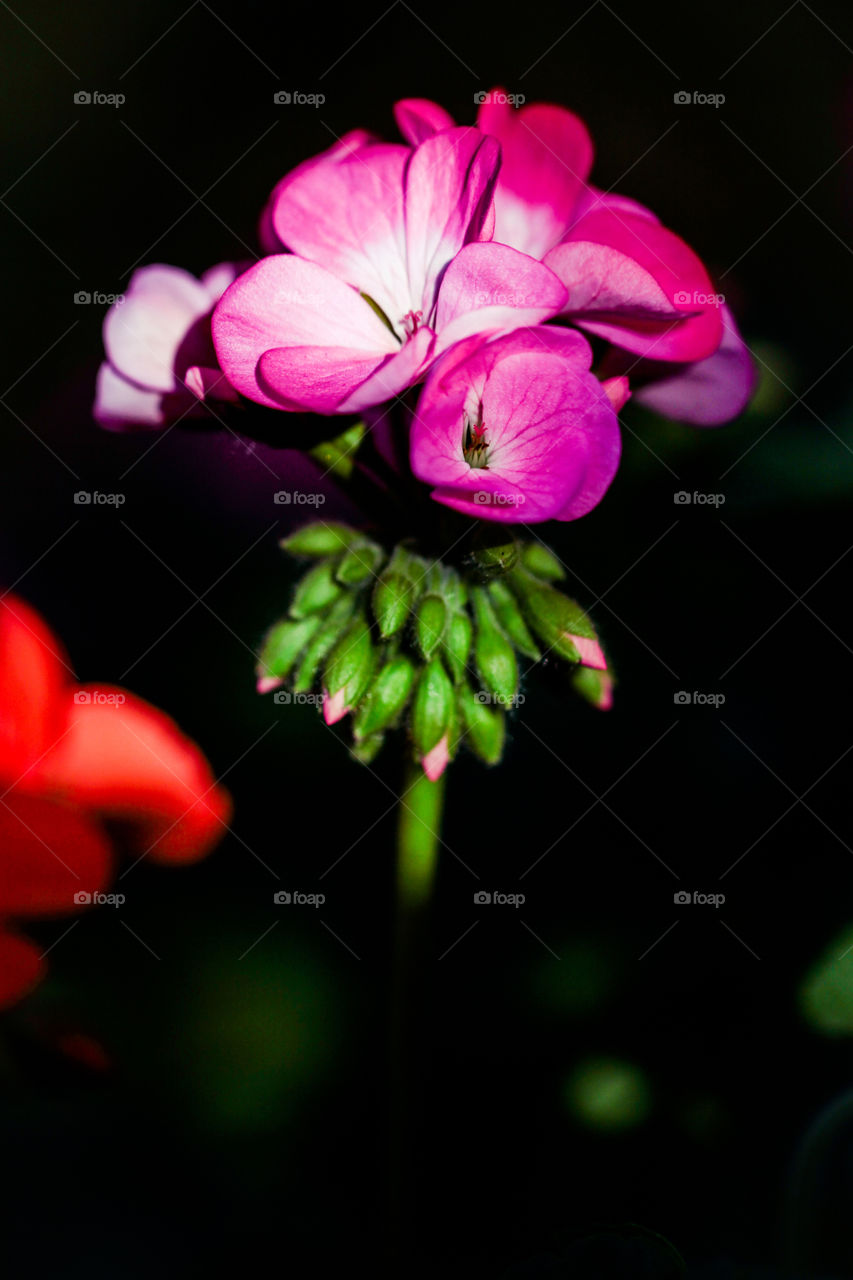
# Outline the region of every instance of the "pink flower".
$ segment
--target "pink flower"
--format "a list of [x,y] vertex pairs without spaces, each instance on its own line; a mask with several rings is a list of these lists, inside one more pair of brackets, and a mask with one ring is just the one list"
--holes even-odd
[[492,195],[499,162],[499,146],[476,129],[460,127],[434,135],[415,148],[370,142],[360,135],[295,170],[277,185],[265,222],[291,254],[270,256],[253,266],[226,291],[214,312],[212,330],[218,359],[230,382],[246,397],[273,408],[331,414],[357,411],[386,401],[421,379],[434,358],[454,343],[473,334],[531,325],[556,314],[565,303],[566,291],[549,268],[511,247],[490,243],[493,224]]
[[94,415],[99,424],[114,431],[135,427],[160,427],[197,412],[203,400],[236,401],[237,397],[217,363],[210,335],[210,314],[223,291],[234,279],[239,268],[234,263],[222,263],[208,270],[200,280],[180,268],[163,265],[150,265],[133,273],[124,301],[115,303],[106,314],[103,331],[107,360],[99,368]]
[[460,343],[430,371],[418,404],[411,432],[411,466],[418,479],[435,486],[433,498],[465,514],[495,521],[532,523],[549,519],[572,520],[584,515],[601,500],[619,466],[620,438],[614,405],[624,402],[624,387],[619,379],[606,388],[590,373],[591,351],[585,337],[570,329],[549,326],[519,330],[489,342],[475,337]]
[[[721,343],[723,328],[719,302],[704,266],[685,242],[661,225],[653,213],[633,200],[600,191],[588,183],[594,149],[583,121],[562,107],[535,103],[515,111],[507,95],[497,89],[487,95],[478,112],[477,128],[500,141],[503,160],[495,192],[495,239],[545,261],[567,286],[568,303],[561,313],[586,330],[638,355],[666,361],[695,361],[711,355]],[[407,100],[394,107],[401,133],[413,144],[454,124],[443,108],[424,100]]]

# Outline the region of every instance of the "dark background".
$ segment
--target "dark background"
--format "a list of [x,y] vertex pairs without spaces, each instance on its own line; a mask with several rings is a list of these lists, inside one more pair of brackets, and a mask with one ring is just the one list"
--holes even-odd
[[[853,21],[844,3],[592,4],[303,7],[232,1],[2,4],[4,371],[0,578],[40,609],[65,640],[80,679],[122,683],[168,710],[204,748],[236,799],[233,832],[205,864],[175,874],[141,865],[122,881],[127,906],[88,915],[52,952],[49,983],[1,1025],[4,1216],[12,1275],[115,1277],[381,1272],[387,1231],[383,1188],[394,793],[400,782],[393,748],[365,771],[309,708],[280,707],[253,694],[253,649],[286,600],[290,573],[275,545],[288,513],[271,502],[295,455],[208,432],[116,437],[96,429],[89,413],[104,307],[74,305],[75,291],[122,292],[132,266],[158,260],[198,270],[254,250],[257,213],[278,177],[355,125],[390,134],[396,97],[430,95],[468,122],[475,92],[493,87],[566,104],[586,118],[597,146],[595,181],[643,200],[698,250],[736,312],[764,375],[757,403],[736,425],[705,433],[625,410],[625,462],[605,502],[580,523],[544,530],[569,567],[573,591],[596,619],[619,676],[615,710],[603,716],[570,699],[554,673],[530,674],[504,766],[489,773],[467,758],[452,767],[443,859],[422,974],[415,1136],[401,1185],[413,1214],[405,1276],[499,1276],[539,1256],[575,1248],[564,1275],[670,1275],[650,1244],[607,1241],[578,1246],[583,1234],[632,1222],[672,1240],[695,1277],[771,1277],[791,1258],[801,1276],[853,1277],[853,1153],[844,1105],[824,1123],[816,1161],[797,1159],[806,1132],[852,1085],[849,1041],[800,1013],[802,979],[851,919],[850,730],[851,261]],[[105,1073],[76,1066],[56,1050],[57,1027],[97,1039],[115,1065]],[[327,893],[322,911],[274,909],[271,894],[283,886]],[[477,887],[525,893],[521,910],[473,907]],[[611,1066],[585,1106],[570,1082],[597,1060]],[[74,506],[77,489],[125,493],[122,509]],[[677,889],[726,893],[723,907],[674,905]],[[322,107],[273,105],[279,88],[326,95]],[[78,89],[126,94],[122,107],[74,105]],[[678,89],[726,94],[722,107],[674,104]],[[673,704],[679,689],[725,695],[722,706]],[[724,495],[724,506],[674,504],[679,490]],[[67,926],[60,922],[33,930],[48,947]]]

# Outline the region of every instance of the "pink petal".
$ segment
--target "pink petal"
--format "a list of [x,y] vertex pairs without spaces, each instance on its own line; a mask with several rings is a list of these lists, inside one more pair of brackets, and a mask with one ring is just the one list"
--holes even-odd
[[343,413],[355,413],[397,398],[405,388],[417,382],[423,374],[433,354],[435,335],[431,328],[420,328],[398,351],[377,367],[374,372],[341,402],[337,411]]
[[358,147],[346,154],[320,157],[290,174],[276,189],[272,214],[274,229],[281,242],[303,258],[325,267],[331,274],[369,296],[380,306],[393,324],[409,311],[417,308],[410,295],[406,267],[403,218],[403,172],[411,151],[403,145],[375,144]]
[[465,246],[448,266],[440,284],[436,314],[436,328],[439,336],[438,349],[443,350],[461,339],[477,333],[523,327],[548,319],[559,311],[566,299],[565,288],[550,269],[526,255],[504,245],[493,243],[476,243]]
[[707,357],[721,343],[722,323],[717,297],[702,263],[680,237],[644,217],[601,210],[589,214],[572,228],[565,241],[547,255],[547,262],[570,291],[566,314],[589,331],[639,355],[662,359],[685,361]]
[[[223,295],[212,317],[213,340],[219,362],[231,385],[249,398],[277,409],[290,398],[296,402],[310,387],[314,374],[313,365],[305,361],[291,392],[286,383],[259,383],[258,370],[262,355],[283,348],[311,348],[311,360],[318,360],[317,375],[322,378],[335,366],[348,364],[354,368],[350,384],[337,386],[336,394],[351,390],[368,376],[374,367],[399,347],[396,340],[366,302],[355,291],[321,267],[290,255],[275,255],[262,260],[237,279]],[[316,353],[323,347],[336,352],[325,361]],[[317,394],[325,404],[326,394],[321,389]]]
[[561,240],[572,219],[573,209],[592,166],[593,148],[587,129],[578,117],[561,107],[535,103],[515,111],[500,91],[494,91],[479,109],[478,128],[500,140],[502,163],[495,199],[496,213],[495,239],[540,259]]
[[617,414],[628,400],[631,394],[627,375],[604,380],[601,385]]
[[225,400],[237,402],[238,396],[227,380],[221,369],[195,365],[187,369],[184,379],[187,389],[200,400],[212,399]]
[[728,307],[722,307],[724,337],[717,351],[707,358],[687,365],[644,363],[637,368],[637,374],[651,373],[654,380],[637,392],[635,399],[666,417],[698,426],[716,426],[731,420],[742,412],[753,394],[757,380],[755,366]]
[[326,694],[323,703],[323,716],[326,724],[331,725],[343,719],[350,710],[345,701],[345,692],[343,688],[332,695]]
[[411,295],[427,324],[434,304],[437,286],[443,271],[464,245],[479,238],[490,206],[500,158],[499,146],[474,128],[455,128],[429,138],[412,152],[405,172],[405,224],[407,264]]
[[426,777],[431,781],[437,781],[443,773],[449,761],[449,747],[447,733],[440,740],[422,759],[421,763]]
[[106,314],[103,327],[104,346],[109,360],[115,370],[126,378],[144,388],[165,393],[177,389],[175,365],[178,352],[194,323],[208,311],[212,305],[207,290],[189,273],[174,267],[156,265],[144,268],[134,273],[123,302],[114,304]]
[[567,638],[573,643],[579,654],[582,665],[599,670],[607,670],[607,664],[602,650],[597,640],[568,633]]
[[396,122],[401,134],[410,145],[416,146],[434,134],[453,127],[455,122],[446,110],[430,100],[413,98],[397,102],[393,109]]
[[257,368],[258,384],[261,390],[277,408],[328,415],[346,411],[340,407],[378,371],[395,360],[394,356],[384,356],[380,353],[360,351],[347,347],[315,346],[293,346],[268,350],[262,355]]
[[324,152],[304,162],[281,179],[273,190],[261,215],[258,230],[258,237],[264,254],[277,254],[286,247],[276,232],[273,219],[274,210],[279,194],[293,178],[304,173],[314,165],[332,160],[339,160],[353,153],[362,147],[379,141],[375,136],[364,130],[357,129],[347,132]]

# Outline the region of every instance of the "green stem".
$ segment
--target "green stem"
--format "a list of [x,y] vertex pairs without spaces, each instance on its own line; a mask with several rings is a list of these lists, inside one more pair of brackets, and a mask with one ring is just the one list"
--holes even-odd
[[415,1184],[420,1163],[417,1118],[426,1070],[427,1039],[424,1034],[428,991],[428,910],[436,877],[444,796],[444,778],[430,783],[418,765],[408,764],[398,807],[396,882],[396,909],[390,1030],[389,1149],[389,1234],[390,1260],[395,1272],[403,1275],[411,1241],[416,1233],[412,1210],[419,1198]]

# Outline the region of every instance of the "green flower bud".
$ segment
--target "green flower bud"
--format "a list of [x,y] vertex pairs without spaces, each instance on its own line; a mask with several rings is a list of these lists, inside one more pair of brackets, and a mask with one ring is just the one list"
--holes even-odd
[[498,763],[502,755],[505,737],[505,717],[502,710],[490,707],[483,701],[482,695],[476,694],[469,684],[465,684],[458,692],[458,708],[465,733],[463,741],[481,760],[490,765]]
[[509,575],[509,583],[521,604],[527,620],[533,630],[551,650],[566,660],[601,670],[606,670],[606,661],[591,623],[577,604],[554,588],[533,578],[524,570],[516,569]]
[[351,592],[344,592],[333,604],[327,613],[318,619],[320,625],[313,638],[306,648],[295,673],[293,687],[294,692],[300,693],[308,692],[314,685],[321,665],[340,637],[341,631],[350,620],[356,608],[357,596]]
[[384,733],[378,733],[372,736],[354,742],[350,748],[350,753],[357,762],[368,765],[373,761],[383,746],[385,738]]
[[331,652],[324,671],[323,684],[326,697],[323,708],[324,718],[327,724],[334,724],[358,705],[370,684],[378,655],[372,640],[368,624],[364,616],[357,616],[349,625]]
[[465,679],[473,636],[473,626],[468,612],[455,612],[449,617],[444,637],[442,650],[454,679],[457,683]]
[[453,685],[440,660],[433,657],[423,669],[415,692],[412,712],[411,729],[416,758],[420,761],[428,777],[433,781],[440,777],[450,757],[450,740],[455,720],[455,699]]
[[356,740],[366,739],[394,725],[407,705],[415,682],[416,670],[414,662],[407,655],[398,655],[387,661],[375,678],[354,720],[353,731]]
[[610,710],[613,703],[613,689],[614,681],[609,671],[598,670],[584,666],[579,666],[572,671],[571,682],[575,691],[599,710]]
[[517,650],[534,661],[538,661],[542,655],[521,614],[518,603],[504,581],[497,579],[488,584],[488,592],[495,614],[500,625]]
[[476,665],[484,688],[498,701],[504,705],[511,705],[518,691],[518,668],[513,648],[499,627],[485,589],[480,587],[474,589],[472,596],[477,626],[474,650]]
[[320,521],[305,525],[278,543],[281,549],[292,555],[310,557],[323,557],[335,554],[346,549],[361,536],[357,531],[341,523]]
[[404,625],[422,590],[427,568],[425,563],[399,545],[394,551],[386,568],[377,582],[373,594],[373,611],[379,625],[380,634],[384,640],[398,633]]
[[478,534],[478,543],[472,551],[471,560],[477,577],[483,581],[506,574],[518,561],[518,543],[513,539],[501,542],[491,541],[496,536],[491,532]]
[[266,633],[256,669],[258,693],[265,693],[281,685],[305,646],[309,643],[321,624],[320,617],[311,617],[300,621],[286,620],[277,623]]
[[535,541],[523,544],[520,551],[521,562],[531,573],[540,578],[550,581],[559,581],[565,579],[565,570],[559,559],[545,546],[539,542]]
[[446,565],[443,569],[440,593],[447,602],[451,609],[463,610],[468,600],[468,591],[464,582],[456,570]]
[[338,582],[346,586],[357,586],[375,576],[383,560],[383,550],[376,544],[365,540],[353,543],[340,558],[335,576]]
[[441,596],[430,593],[422,597],[417,607],[415,618],[415,638],[417,647],[423,657],[428,660],[432,657],[443,637],[448,619],[448,610],[446,602]]
[[350,479],[358,449],[367,431],[366,422],[358,421],[333,438],[324,441],[309,449],[310,455],[323,467],[324,471],[330,471],[345,480]]
[[291,617],[299,619],[324,610],[342,594],[343,588],[335,580],[336,559],[327,559],[321,561],[309,570],[297,585],[290,611]]

